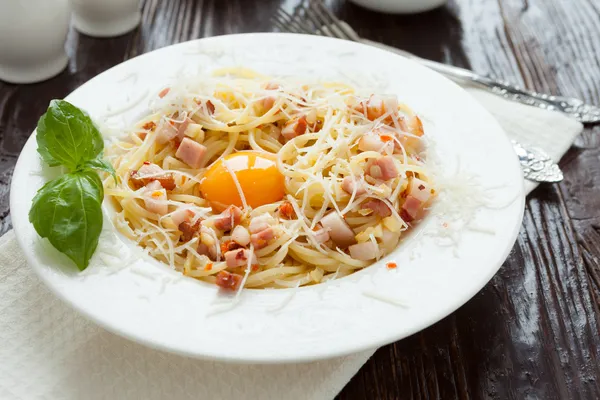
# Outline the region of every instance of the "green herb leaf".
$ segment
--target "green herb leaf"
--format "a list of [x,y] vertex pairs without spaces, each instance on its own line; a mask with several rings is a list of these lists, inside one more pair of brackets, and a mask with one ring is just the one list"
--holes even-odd
[[83,164],[82,169],[85,170],[91,169],[104,171],[112,175],[113,178],[116,184],[117,182],[117,177],[114,169],[112,165],[106,160],[102,159],[102,154],[99,157],[93,160],[87,161]]
[[101,205],[103,198],[103,184],[95,171],[82,171],[80,172],[70,173],[49,182],[40,189],[33,200],[33,204],[29,214],[29,219],[40,236],[47,238],[56,249],[65,254],[74,262],[80,270],[84,270],[88,265],[91,257],[97,247],[103,221]]
[[38,122],[36,139],[38,144],[38,151],[44,161],[51,166],[64,165],[72,171],[76,170],[83,163],[94,159],[102,152],[104,145],[102,136],[92,121],[88,114],[64,100],[52,100],[47,111]]

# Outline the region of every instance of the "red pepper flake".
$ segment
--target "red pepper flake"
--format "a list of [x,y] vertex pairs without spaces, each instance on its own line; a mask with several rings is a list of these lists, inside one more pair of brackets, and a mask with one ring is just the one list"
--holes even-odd
[[170,89],[170,87],[169,89],[168,87],[163,89],[159,92],[158,96],[161,98],[163,98],[169,93]]
[[215,106],[213,104],[209,99],[206,104],[208,111],[210,115],[214,114],[215,110]]
[[138,132],[137,135],[141,140],[144,140],[146,138],[147,134],[146,132]]
[[252,264],[251,270],[252,268],[252,272],[254,272],[258,271],[259,267],[259,265],[258,264],[254,264],[253,266]]
[[148,130],[152,130],[156,127],[156,123],[152,121],[145,123],[142,127],[143,129]]
[[213,263],[207,263],[204,268],[205,271],[211,271],[213,266]]
[[286,201],[282,203],[278,210],[279,213],[281,218],[288,220],[296,218],[296,214],[294,209],[291,203]]
[[422,184],[421,183],[418,187],[419,190],[424,190],[425,188],[426,187]]
[[243,246],[241,246],[237,243],[231,240],[229,240],[224,242],[220,244],[221,253],[225,253],[225,252],[241,248]]
[[390,269],[395,269],[397,266],[398,265],[394,262],[388,262],[386,265],[387,268]]
[[145,165],[149,165],[152,164],[148,161],[144,161],[143,164]]
[[237,260],[244,260],[248,259],[246,257],[243,248],[236,253],[235,258]]
[[393,137],[388,135],[380,135],[380,137],[381,141],[386,142],[392,141],[393,139]]

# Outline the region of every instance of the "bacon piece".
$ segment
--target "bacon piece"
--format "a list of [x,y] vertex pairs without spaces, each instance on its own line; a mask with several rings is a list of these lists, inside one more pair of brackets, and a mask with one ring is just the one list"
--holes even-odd
[[151,182],[158,181],[162,187],[167,190],[172,190],[176,187],[173,174],[169,173],[164,173],[164,170],[155,164],[149,163],[145,163],[139,170],[131,172],[130,177],[135,187],[138,188],[147,185]]
[[146,123],[142,126],[142,129],[151,131],[152,130],[156,128],[156,123],[154,121],[150,121]]
[[189,241],[199,232],[201,224],[201,219],[199,219],[193,224],[188,221],[184,221],[179,224],[178,228],[182,233],[179,239],[183,242]]
[[256,233],[255,233],[250,236],[254,249],[261,249],[267,246],[269,241],[275,237],[275,232],[272,227],[268,227]]
[[231,233],[232,240],[242,246],[246,246],[250,243],[251,239],[250,234],[246,228],[244,226],[238,225],[233,230],[232,235]]
[[379,152],[383,151],[386,146],[388,146],[387,143],[382,141],[379,135],[374,134],[370,133],[362,136],[359,140],[358,145],[358,149],[361,151],[372,151]]
[[157,143],[161,144],[165,144],[171,141],[177,137],[178,133],[178,129],[172,124],[165,121],[162,121],[158,128],[156,132],[156,139]]
[[286,140],[290,140],[296,137],[305,133],[308,126],[307,121],[305,116],[295,119],[293,119],[287,122],[282,130],[282,134]]
[[413,197],[424,203],[430,199],[432,195],[431,190],[431,186],[426,182],[420,179],[413,177],[410,182],[409,187],[408,194]]
[[294,219],[297,217],[294,209],[292,205],[289,201],[284,201],[279,207],[279,216],[284,219],[289,220]]
[[372,260],[376,258],[379,254],[379,249],[378,245],[370,241],[362,243],[355,244],[348,247],[350,255],[353,259],[364,261]]
[[201,224],[200,231],[200,240],[207,248],[204,254],[208,255],[211,260],[216,260],[218,252],[218,244],[214,230]]
[[170,89],[170,88],[167,87],[163,89],[159,92],[158,96],[161,98],[163,98],[169,93]]
[[184,138],[185,134],[186,131],[191,122],[192,121],[188,118],[186,118],[183,122],[179,123],[177,127],[177,137],[181,140]]
[[220,271],[216,276],[216,284],[221,288],[227,290],[234,291],[238,289],[243,279],[241,275],[237,274],[233,274],[226,271]]
[[363,204],[361,208],[364,209],[370,209],[376,214],[382,217],[388,217],[393,213],[385,202],[379,199],[371,199]]
[[206,105],[209,115],[213,115],[215,111],[215,107],[211,101],[209,99],[206,103]]
[[216,228],[221,230],[228,231],[232,229],[235,225],[239,224],[241,219],[242,213],[241,209],[235,206],[230,206],[224,211],[223,211],[215,221],[214,224]]
[[354,233],[350,227],[346,222],[337,212],[333,211],[323,217],[320,221],[324,229],[328,232],[331,239],[339,248],[345,248],[357,242],[356,241]]
[[330,240],[330,236],[328,231],[320,224],[317,224],[313,230],[314,232],[315,237],[315,241],[320,244],[322,244]]
[[195,214],[192,210],[184,208],[180,208],[174,212],[170,215],[171,219],[176,226],[178,226],[183,222],[187,221],[188,223],[195,215]]
[[185,137],[182,141],[176,153],[176,157],[186,163],[193,168],[199,168],[206,152],[206,147],[199,143],[189,138]]
[[369,120],[373,121],[380,117],[384,115],[386,111],[384,102],[383,98],[377,95],[371,95],[366,104],[366,115]]
[[361,177],[354,176],[354,177],[350,176],[346,176],[342,182],[342,189],[347,193],[351,195],[356,189],[356,196],[359,196],[367,192],[363,181]]
[[398,176],[398,171],[395,164],[393,157],[389,156],[385,156],[378,159],[374,160],[367,164],[367,174],[374,178],[386,181],[394,178]]
[[209,257],[207,258],[212,259],[211,255],[210,257],[209,247],[205,244],[200,242],[198,245],[196,250],[199,255],[203,255]]
[[248,260],[252,255],[251,261],[252,266],[253,265],[258,263],[255,254],[251,254],[250,250],[246,249],[236,249],[238,250],[227,251],[224,255],[227,267],[234,267],[247,266]]
[[158,189],[154,188],[161,185],[157,182],[151,182],[147,187],[144,196],[144,201],[146,210],[150,212],[162,215],[166,214],[168,212],[167,195],[166,190],[162,188]]
[[250,233],[257,233],[270,227],[275,222],[273,218],[268,214],[266,213],[253,218],[252,219],[249,225],[249,229]]
[[239,245],[239,244],[232,240],[227,240],[229,241],[222,242],[220,247],[221,253],[225,253],[228,251],[235,250],[240,248],[243,247]]
[[418,216],[420,210],[423,203],[418,199],[410,195],[406,199],[401,208],[400,215],[404,221],[409,222],[415,220]]

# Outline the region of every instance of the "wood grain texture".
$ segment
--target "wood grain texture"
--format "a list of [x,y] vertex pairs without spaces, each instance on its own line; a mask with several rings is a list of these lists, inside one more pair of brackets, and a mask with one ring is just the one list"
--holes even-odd
[[[483,290],[459,310],[433,326],[398,343],[381,348],[338,396],[344,399],[600,399],[600,335],[598,307],[600,287],[600,128],[587,129],[561,163],[566,180],[559,185],[538,188],[528,199],[523,225],[517,243],[502,269]],[[502,77],[533,89],[579,97],[597,105],[600,101],[600,4],[595,0],[454,0],[444,8],[415,16],[393,16],[369,12],[342,0],[328,0],[328,5],[359,32],[361,36],[402,48],[428,58],[472,68],[479,72]],[[10,228],[8,197],[9,180],[19,152],[51,98],[61,98],[92,77],[126,59],[174,43],[202,37],[241,32],[271,31],[269,17],[281,4],[291,9],[299,0],[180,0],[172,1],[148,0],[143,2],[143,24],[133,32],[113,39],[93,39],[71,30],[67,46],[71,60],[67,70],[51,80],[33,85],[11,85],[0,82],[0,235]]]

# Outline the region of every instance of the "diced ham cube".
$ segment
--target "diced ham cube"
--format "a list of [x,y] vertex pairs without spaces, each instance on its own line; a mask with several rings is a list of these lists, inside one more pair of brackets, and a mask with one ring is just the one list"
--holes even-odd
[[401,208],[400,215],[404,221],[409,222],[415,220],[418,216],[422,206],[423,202],[413,196],[409,195],[406,199]]
[[371,199],[363,204],[361,208],[364,209],[370,209],[376,214],[382,217],[388,217],[393,213],[385,202],[379,199]]
[[215,219],[214,224],[216,228],[221,230],[228,231],[232,229],[235,225],[239,224],[241,219],[242,213],[241,209],[235,206],[230,206],[224,211]]
[[398,177],[398,172],[394,160],[392,156],[385,156],[372,161],[367,165],[367,174],[374,178],[386,181]]
[[250,233],[248,231],[244,226],[240,225],[237,225],[233,230],[231,237],[233,241],[242,246],[246,246],[250,243],[251,239]]
[[286,140],[290,140],[296,137],[305,133],[308,126],[307,121],[305,115],[297,119],[293,119],[287,122],[282,130],[282,134]]
[[234,291],[238,289],[243,279],[242,275],[229,273],[228,271],[220,271],[216,276],[216,284],[222,289]]
[[224,255],[227,267],[233,267],[248,266],[248,260],[251,256],[251,265],[258,264],[257,259],[254,253],[247,249],[236,249],[238,250],[227,251]]
[[275,232],[272,227],[269,227],[251,235],[251,241],[255,249],[261,249],[267,246],[269,241],[275,237]]
[[165,188],[157,189],[153,188],[157,185],[160,186],[158,182],[154,181],[149,184],[150,187],[147,187],[144,195],[144,199],[145,207],[149,212],[158,214],[163,215],[168,212],[167,194]]
[[355,234],[346,222],[337,212],[333,211],[323,217],[320,222],[325,230],[326,229],[331,239],[339,248],[345,248],[352,244],[356,243]]
[[346,176],[342,182],[342,189],[347,193],[351,195],[356,189],[356,196],[362,195],[366,193],[366,189],[363,181],[361,177],[354,176]]
[[378,245],[370,241],[362,243],[355,244],[348,247],[348,249],[352,258],[357,260],[366,261],[372,260],[378,257],[379,253],[379,249]]
[[178,158],[193,168],[199,168],[202,162],[204,156],[206,152],[206,147],[201,144],[196,142],[190,138],[184,137],[176,153],[176,157]]

